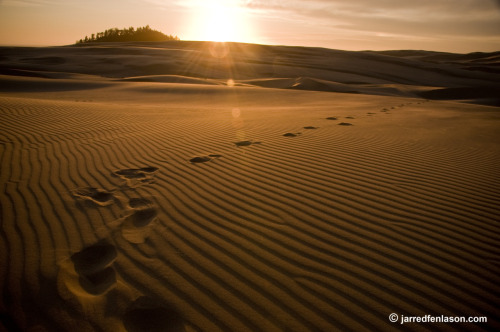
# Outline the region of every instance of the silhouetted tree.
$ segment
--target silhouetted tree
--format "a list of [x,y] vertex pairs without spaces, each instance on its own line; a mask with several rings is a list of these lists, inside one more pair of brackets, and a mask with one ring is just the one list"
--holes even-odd
[[117,42],[140,41],[160,41],[181,40],[176,36],[163,34],[162,32],[155,30],[151,29],[149,25],[144,26],[146,27],[140,27],[136,29],[132,27],[121,29],[116,28],[108,29],[103,32],[100,32],[96,34],[91,34],[90,38],[86,36],[83,40],[81,39],[75,43],[78,44],[93,42]]

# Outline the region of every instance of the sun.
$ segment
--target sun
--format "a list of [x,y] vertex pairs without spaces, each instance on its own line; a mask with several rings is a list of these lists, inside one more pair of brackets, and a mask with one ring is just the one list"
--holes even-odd
[[207,40],[215,41],[219,42],[236,41],[235,39],[238,39],[238,23],[236,19],[237,14],[236,14],[234,9],[224,5],[219,1],[212,1],[207,11],[203,13],[204,17],[203,32],[203,38]]
[[193,39],[197,40],[221,42],[254,42],[253,32],[248,15],[243,8],[235,4],[235,1],[221,0],[204,0],[196,2],[196,6],[193,6],[194,14],[192,25],[192,34]]

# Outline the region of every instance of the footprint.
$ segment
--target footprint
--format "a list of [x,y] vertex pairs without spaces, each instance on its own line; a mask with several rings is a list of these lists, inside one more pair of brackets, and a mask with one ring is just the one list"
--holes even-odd
[[139,171],[141,171],[145,173],[153,173],[159,170],[157,169],[159,168],[150,166],[148,167],[144,167],[139,169]]
[[121,177],[128,179],[144,178],[151,174],[156,172],[159,169],[155,167],[143,167],[145,168],[140,168],[124,169],[116,171],[113,173]]
[[128,241],[135,244],[144,243],[146,238],[151,234],[151,227],[146,227],[156,220],[158,213],[156,208],[151,201],[141,198],[132,198],[129,202],[129,206],[132,210],[132,212],[124,218],[121,231],[123,237]]
[[86,187],[84,188],[78,188],[72,191],[73,196],[86,200],[90,201],[100,206],[106,206],[114,203],[114,197],[112,193],[105,190],[92,187]]
[[115,261],[117,254],[115,247],[106,243],[100,243],[86,248],[76,253],[71,256],[75,271],[79,277],[79,284],[87,293],[95,295],[103,294],[114,285],[116,284],[116,274],[111,264]]
[[122,169],[113,172],[113,175],[117,176],[127,181],[127,186],[133,186],[150,183],[154,182],[154,177],[155,173],[159,170],[157,167],[147,166],[148,167],[138,168]]
[[149,208],[144,208],[138,209],[133,213],[125,219],[125,223],[129,222],[135,227],[139,228],[144,227],[148,225],[156,218],[157,214],[157,213],[156,209],[152,207],[147,207]]
[[72,255],[71,258],[75,266],[76,271],[81,274],[92,273],[101,270],[109,265],[116,259],[117,253],[115,247],[109,244],[105,243],[99,243],[92,246],[86,248]]
[[246,140],[248,141],[243,141],[235,142],[234,144],[239,147],[248,146],[252,145],[253,144],[252,141],[250,141]]
[[325,119],[330,120],[338,120],[338,118],[336,117],[328,117]]
[[310,126],[306,126],[302,128],[310,130],[318,129],[319,127]]
[[191,163],[202,163],[207,162],[213,159],[207,156],[203,156],[201,157],[195,157],[191,159],[190,160]]
[[222,157],[222,155],[216,154],[210,154],[207,156],[195,157],[189,160],[192,163],[202,163],[210,161],[215,158],[217,159]]
[[129,201],[129,207],[133,209],[140,208],[148,207],[153,206],[153,204],[150,200],[142,198],[131,198]]
[[131,332],[137,332],[141,331],[156,332],[164,331],[179,332],[185,331],[183,319],[177,311],[172,308],[165,307],[160,303],[146,296],[142,296],[133,302],[126,311],[123,317],[123,321],[126,331]]
[[112,267],[108,267],[104,269],[91,274],[84,275],[80,275],[79,282],[82,288],[90,294],[95,295],[99,295],[103,294],[108,290],[112,288],[116,283],[116,272]]
[[346,126],[352,126],[353,124],[345,122],[342,122],[337,125]]
[[296,137],[302,133],[286,133],[282,136],[289,137]]

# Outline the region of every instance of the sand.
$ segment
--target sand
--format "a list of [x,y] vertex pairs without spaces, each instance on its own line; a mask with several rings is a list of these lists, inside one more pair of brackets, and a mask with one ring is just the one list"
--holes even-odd
[[[0,239],[0,330],[55,331],[353,331],[500,330],[500,126],[498,54],[457,55],[431,52],[351,52],[314,48],[234,44],[224,47],[198,42],[167,42],[43,48],[0,48],[0,199],[2,213]],[[487,316],[487,323],[390,323],[390,313],[407,316]]]

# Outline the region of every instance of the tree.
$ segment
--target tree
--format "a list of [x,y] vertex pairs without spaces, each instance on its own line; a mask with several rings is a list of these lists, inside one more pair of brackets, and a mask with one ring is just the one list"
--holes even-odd
[[96,34],[91,34],[91,38],[85,37],[85,39],[81,39],[75,44],[79,44],[93,42],[116,42],[139,41],[160,41],[181,40],[176,36],[163,34],[162,32],[152,29],[148,24],[144,27],[140,27],[136,29],[132,27],[122,29],[114,28],[108,29],[103,32],[100,32]]

